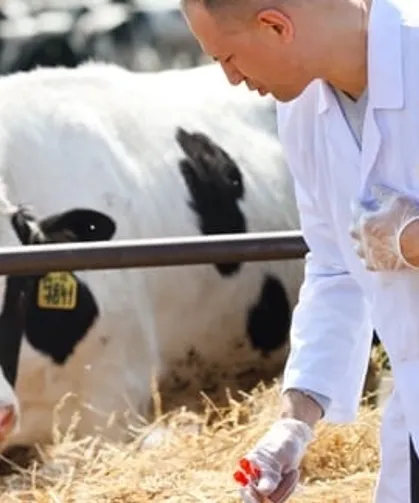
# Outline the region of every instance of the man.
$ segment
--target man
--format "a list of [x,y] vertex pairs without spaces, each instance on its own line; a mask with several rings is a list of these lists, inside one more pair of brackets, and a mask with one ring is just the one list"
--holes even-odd
[[419,198],[419,8],[415,0],[184,0],[182,8],[189,27],[204,51],[219,62],[232,86],[245,82],[249,88],[263,94],[270,93],[277,99],[278,131],[294,180],[303,233],[310,249],[299,303],[294,313],[291,334],[291,353],[285,369],[280,418],[242,461],[239,479],[244,485],[240,492],[245,502],[284,502],[296,486],[300,461],[313,435],[313,427],[321,417],[334,422],[354,421],[359,403],[369,355],[372,332],[369,319],[377,330],[389,355],[394,375],[394,390],[384,415],[381,430],[381,465],[375,496],[376,503],[419,503],[419,471],[417,454],[419,447],[419,318],[416,314],[419,290],[419,210],[416,202]]

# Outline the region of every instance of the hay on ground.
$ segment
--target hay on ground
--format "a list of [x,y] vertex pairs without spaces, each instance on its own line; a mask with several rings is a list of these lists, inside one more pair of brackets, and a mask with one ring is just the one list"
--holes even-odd
[[[230,406],[224,410],[218,409],[207,400],[206,413],[200,416],[183,409],[164,417],[158,417],[153,424],[132,426],[134,440],[128,444],[112,444],[103,440],[98,436],[75,441],[69,431],[52,445],[39,452],[45,463],[36,462],[29,468],[0,480],[0,502],[75,503],[93,502],[104,503],[136,503],[155,502],[178,503],[239,503],[236,484],[231,477],[237,461],[260,437],[275,419],[279,407],[277,387],[269,388],[261,385],[239,402],[230,399]],[[303,463],[301,487],[289,502],[332,503],[370,502],[378,464],[378,426],[380,419],[380,411],[361,408],[356,424],[334,426],[319,424],[317,439],[312,443]],[[157,432],[164,424],[176,433],[167,436],[158,447],[142,448],[144,437],[152,431]],[[191,431],[190,427],[199,428],[199,435]]]

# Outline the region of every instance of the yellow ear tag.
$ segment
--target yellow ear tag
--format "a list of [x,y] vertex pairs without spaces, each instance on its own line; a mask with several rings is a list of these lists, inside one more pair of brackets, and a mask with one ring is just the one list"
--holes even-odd
[[77,287],[78,287],[76,279],[69,272],[52,272],[43,277],[38,284],[38,288],[37,303],[39,308],[46,309],[71,310],[76,307],[77,295]]

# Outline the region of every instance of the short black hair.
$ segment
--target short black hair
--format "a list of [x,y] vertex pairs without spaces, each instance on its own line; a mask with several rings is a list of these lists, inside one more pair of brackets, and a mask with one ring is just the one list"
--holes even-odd
[[214,10],[220,8],[236,7],[236,8],[240,6],[240,4],[244,4],[249,3],[249,0],[182,0],[182,4],[185,5],[190,2],[195,2],[199,3],[207,9],[210,10]]
[[214,8],[231,6],[232,5],[236,5],[241,2],[239,1],[241,0],[201,0],[205,7],[209,9]]

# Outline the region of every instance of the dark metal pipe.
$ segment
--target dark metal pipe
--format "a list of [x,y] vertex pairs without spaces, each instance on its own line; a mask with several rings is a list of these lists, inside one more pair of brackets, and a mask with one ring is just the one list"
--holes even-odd
[[296,259],[304,257],[308,249],[300,231],[288,231],[286,232],[273,232],[219,235],[199,237],[182,237],[158,239],[126,240],[119,240],[108,242],[68,243],[6,247],[0,248],[0,275],[43,274],[47,272],[64,270],[111,269],[184,265],[192,265],[208,263],[221,263]]

